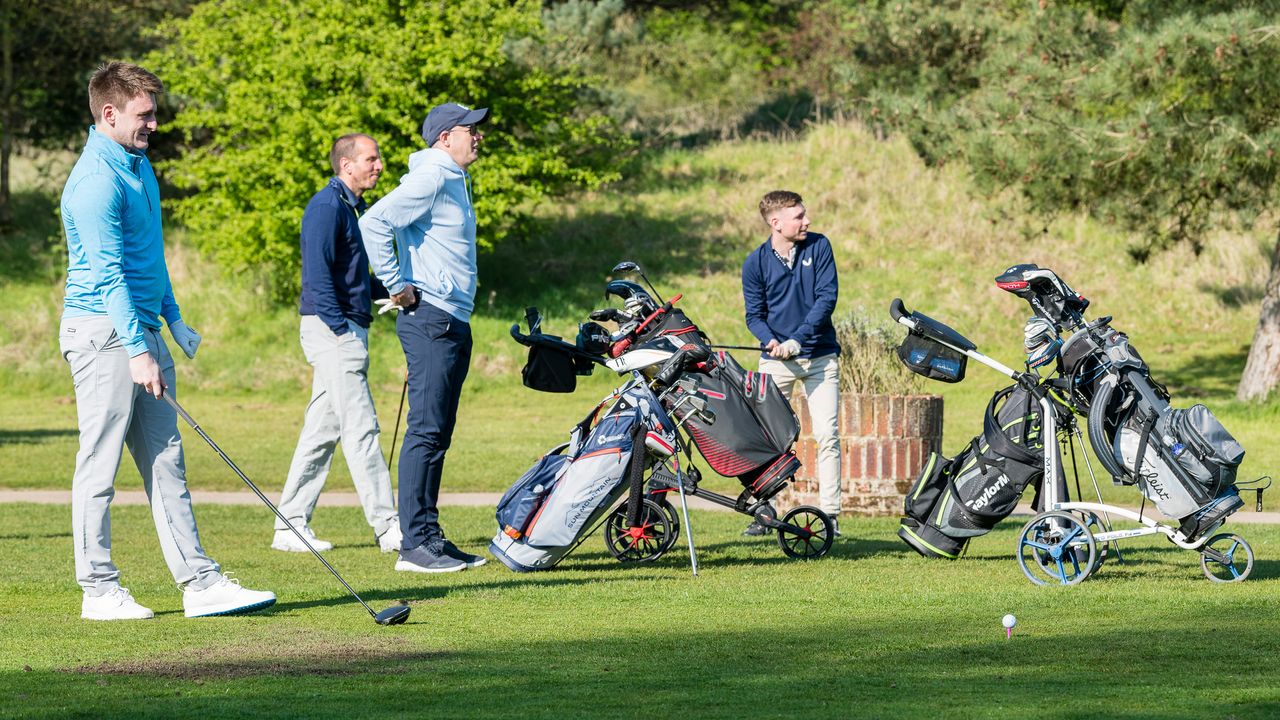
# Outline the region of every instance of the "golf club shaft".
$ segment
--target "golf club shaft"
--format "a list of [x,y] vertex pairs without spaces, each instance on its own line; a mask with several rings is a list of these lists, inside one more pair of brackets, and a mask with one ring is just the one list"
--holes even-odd
[[400,400],[400,405],[397,413],[396,420],[395,429],[393,433],[393,439],[387,463],[388,470],[390,471],[394,458],[399,426],[403,412],[407,392],[408,380],[408,375],[406,371],[406,376],[402,388],[402,392]]
[[714,344],[709,346],[714,349],[739,350],[759,352],[763,351],[763,348],[758,346],[754,347],[737,345],[722,345]]
[[311,552],[342,584],[348,591],[376,621],[377,615],[359,596],[356,592],[328,561],[317,551],[301,533],[236,465],[182,407],[168,394],[164,394],[163,398],[213,449],[257,496],[295,535]]

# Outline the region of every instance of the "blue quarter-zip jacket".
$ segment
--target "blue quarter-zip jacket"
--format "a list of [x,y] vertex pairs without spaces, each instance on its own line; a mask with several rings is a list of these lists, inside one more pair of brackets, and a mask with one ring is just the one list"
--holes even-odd
[[371,287],[368,258],[357,221],[357,212],[364,212],[365,204],[337,177],[332,177],[326,186],[312,197],[303,214],[300,237],[301,255],[301,290],[299,308],[301,315],[316,315],[338,336],[348,332],[348,318],[366,329],[371,323]]
[[182,319],[174,297],[164,255],[159,188],[151,165],[144,154],[130,152],[91,125],[86,146],[68,178],[61,199],[61,214],[68,247],[68,266],[63,317],[107,315],[130,358],[147,351],[141,328],[160,329],[160,316],[170,324]]
[[830,242],[824,235],[810,232],[796,247],[794,266],[790,268],[775,254],[768,239],[747,257],[742,270],[743,292],[747,327],[763,344],[775,338],[779,343],[794,338],[801,346],[800,357],[810,358],[836,354],[840,349],[831,319],[838,299],[838,279]]
[[398,294],[409,283],[421,291],[422,299],[464,322],[469,322],[477,289],[476,220],[471,199],[469,176],[445,151],[429,148],[411,154],[409,161],[409,172],[401,178],[400,185],[375,203],[360,218],[359,225],[374,274],[391,295]]

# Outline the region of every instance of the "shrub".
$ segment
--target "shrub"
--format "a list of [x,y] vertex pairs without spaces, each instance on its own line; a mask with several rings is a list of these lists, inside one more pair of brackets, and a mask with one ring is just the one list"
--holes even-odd
[[424,145],[418,134],[427,109],[446,100],[492,108],[481,159],[472,167],[481,245],[492,245],[519,226],[521,208],[538,199],[580,187],[595,187],[618,176],[610,159],[627,145],[596,106],[582,102],[585,77],[515,62],[504,49],[509,39],[542,34],[538,2],[478,0],[462,3],[350,3],[327,0],[226,0],[197,6],[189,18],[160,26],[172,42],[145,60],[164,80],[179,108],[172,122],[186,142],[178,159],[160,165],[167,178],[187,192],[169,205],[197,242],[231,268],[260,267],[268,270],[276,297],[292,300],[298,287],[298,228],[304,205],[330,174],[326,157],[332,140],[345,132],[367,132],[380,142],[388,176],[367,198],[371,201],[393,188],[410,154]]
[[871,319],[862,307],[833,320],[840,348],[840,389],[842,393],[861,394],[889,394],[908,395],[921,393],[921,378],[908,370],[897,357],[896,350],[906,333],[906,329],[888,321],[877,322]]

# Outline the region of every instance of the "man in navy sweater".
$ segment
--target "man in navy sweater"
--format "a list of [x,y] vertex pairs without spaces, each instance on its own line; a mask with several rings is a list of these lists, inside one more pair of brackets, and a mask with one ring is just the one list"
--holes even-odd
[[[763,219],[770,229],[770,237],[747,257],[741,273],[747,326],[763,345],[759,371],[771,375],[789,401],[796,385],[804,385],[817,447],[820,508],[835,520],[839,515],[841,498],[841,455],[838,430],[839,379],[839,346],[831,319],[838,299],[838,279],[830,242],[824,235],[809,232],[810,220],[800,194],[781,190],[767,193],[758,205]],[[764,535],[768,530],[754,521],[743,534]]]
[[[332,549],[332,543],[317,538],[309,524],[339,440],[366,517],[383,552],[399,551],[402,533],[392,497],[390,475],[379,445],[380,431],[368,383],[368,330],[371,320],[371,275],[357,216],[366,206],[362,195],[375,186],[383,168],[377,143],[368,135],[352,134],[341,137],[332,145],[329,159],[335,175],[308,203],[301,222],[302,287],[300,301],[300,338],[304,354],[314,370],[312,395],[278,509],[318,551]],[[307,547],[277,518],[272,549],[307,553]]]

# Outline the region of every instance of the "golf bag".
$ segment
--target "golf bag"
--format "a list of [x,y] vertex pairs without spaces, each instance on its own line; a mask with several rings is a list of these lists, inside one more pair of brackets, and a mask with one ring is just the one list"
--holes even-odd
[[1082,412],[1087,412],[1090,442],[1104,467],[1118,484],[1137,484],[1141,492],[1166,516],[1181,521],[1183,533],[1191,538],[1243,504],[1235,486],[1236,472],[1246,452],[1206,407],[1198,404],[1186,409],[1173,409],[1167,390],[1150,377],[1149,368],[1125,336],[1104,323],[1072,335],[1062,347],[1061,372],[1068,380],[1072,400]]
[[[996,392],[985,411],[983,432],[955,457],[950,459],[932,452],[925,467],[904,500],[904,514],[898,535],[910,546],[924,556],[956,559],[970,538],[985,534],[1013,511],[1026,488],[1034,485],[1038,492],[1043,479],[1044,443],[1040,403],[1023,386],[1015,385]],[[1065,497],[1065,485],[1059,484],[1060,497]],[[1053,403],[1056,412],[1061,407]]]
[[631,386],[605,415],[592,425],[601,405],[570,431],[570,440],[538,460],[502,497],[495,510],[499,529],[489,546],[489,551],[513,571],[522,572],[549,569],[588,535],[628,488],[628,482],[642,482],[642,476],[653,457],[665,458],[674,453],[676,428],[655,395],[642,383]]
[[[712,424],[697,415],[689,416],[686,426],[693,441],[712,469],[720,475],[737,478],[744,487],[743,502],[750,496],[765,500],[781,489],[801,466],[792,448],[799,435],[799,423],[788,401],[769,375],[746,370],[728,353],[722,351],[715,354],[713,364],[700,379],[698,390],[706,399],[715,419]],[[673,394],[672,403],[679,400],[680,394]]]

